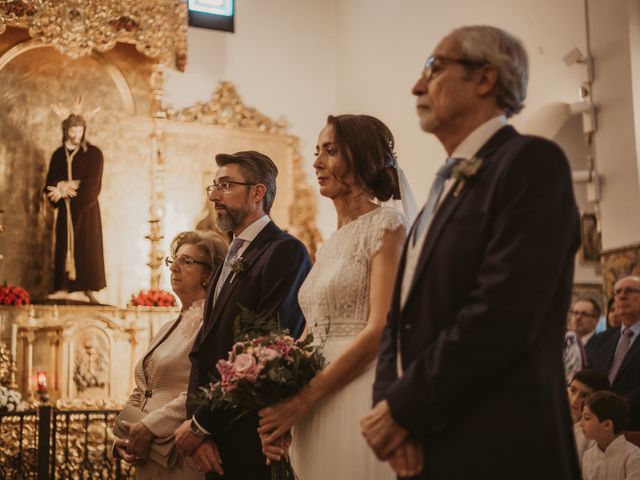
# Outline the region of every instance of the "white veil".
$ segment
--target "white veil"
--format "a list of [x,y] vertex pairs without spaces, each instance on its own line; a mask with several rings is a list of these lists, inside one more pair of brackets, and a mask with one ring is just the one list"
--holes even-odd
[[412,225],[416,218],[418,211],[415,198],[405,175],[402,169],[398,164],[397,160],[394,153],[394,162],[393,166],[397,173],[399,190],[400,194],[400,199],[394,199],[392,198],[384,202],[379,202],[381,206],[387,206],[395,208],[403,213],[408,220],[410,226]]

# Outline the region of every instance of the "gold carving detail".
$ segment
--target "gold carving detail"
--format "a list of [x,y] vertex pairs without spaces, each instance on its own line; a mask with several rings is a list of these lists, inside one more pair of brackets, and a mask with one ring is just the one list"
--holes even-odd
[[139,52],[182,71],[186,66],[187,8],[186,4],[178,0],[0,0],[0,34],[9,26],[27,28],[31,37],[45,44],[49,44],[62,53],[72,58],[87,56],[94,51],[104,52],[113,48],[117,42],[134,44]]
[[190,122],[234,128],[240,128],[256,130],[271,133],[285,134],[286,124],[285,120],[274,121],[268,117],[258,112],[255,108],[244,105],[234,85],[229,82],[221,82],[208,103],[200,102],[193,106],[177,111],[167,107],[166,112],[167,119],[183,122]]
[[108,347],[105,345],[98,345],[100,337],[95,336],[86,339],[80,350],[76,353],[75,364],[73,379],[78,391],[83,392],[88,389],[93,388],[102,388],[108,383],[108,361],[105,355]]

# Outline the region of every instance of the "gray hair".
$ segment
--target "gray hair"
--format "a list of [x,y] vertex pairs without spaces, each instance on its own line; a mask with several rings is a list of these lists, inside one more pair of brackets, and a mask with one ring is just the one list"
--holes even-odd
[[278,174],[278,170],[274,162],[268,156],[256,151],[242,151],[232,154],[217,154],[215,159],[218,166],[222,166],[233,163],[238,164],[246,180],[251,183],[264,185],[266,190],[263,199],[263,210],[268,216],[276,196],[276,178]]
[[227,242],[218,234],[212,231],[186,231],[177,234],[171,242],[170,249],[172,256],[175,256],[180,247],[186,244],[194,245],[199,249],[203,256],[202,261],[206,262],[213,272],[218,266],[224,262],[228,248]]
[[487,26],[466,26],[453,31],[452,34],[459,37],[462,57],[475,62],[485,62],[492,65],[496,69],[497,75],[497,105],[504,110],[507,117],[511,117],[522,110],[526,96],[528,77],[528,56],[520,40],[505,31],[495,27]]

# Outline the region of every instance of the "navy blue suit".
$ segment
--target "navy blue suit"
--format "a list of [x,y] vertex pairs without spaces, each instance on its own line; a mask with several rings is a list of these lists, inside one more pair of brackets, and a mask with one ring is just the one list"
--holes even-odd
[[[636,339],[630,347],[619,368],[611,386],[613,392],[626,397],[629,401],[631,415],[628,430],[640,430],[640,339]],[[607,374],[612,364],[616,349],[621,333],[620,327],[609,329],[593,337],[589,343],[590,347],[588,351],[590,366]]]
[[[198,387],[220,378],[215,366],[218,360],[226,359],[235,341],[233,334],[233,324],[243,306],[265,318],[279,318],[284,328],[288,328],[292,336],[299,337],[304,329],[304,319],[297,300],[298,291],[312,265],[306,247],[299,241],[270,222],[260,232],[243,253],[245,268],[232,282],[233,273],[228,276],[214,305],[213,300],[216,284],[221,272],[222,266],[215,273],[210,285],[204,312],[203,326],[196,338],[190,357],[192,365],[188,392],[187,413],[190,418],[193,414],[201,426],[210,432],[220,451],[225,472],[224,479],[243,479],[270,480],[270,474],[261,450],[261,443],[257,433],[258,423],[258,413],[247,415],[234,423],[234,412],[222,411],[212,411],[208,406],[198,406],[194,399],[198,392]],[[212,472],[207,478],[218,478]]]
[[[562,151],[554,144],[541,138],[522,136],[509,126],[501,128],[477,153],[483,164],[455,196],[459,180],[436,212],[420,254],[413,284],[403,310],[400,305],[400,281],[403,277],[407,247],[403,253],[388,323],[384,332],[374,387],[374,402],[387,399],[393,418],[423,445],[425,462],[422,479],[580,479],[566,392],[562,353],[567,310],[570,302],[575,253],[579,243],[578,215],[572,189],[570,168]],[[404,373],[398,378],[396,367],[398,344]]]

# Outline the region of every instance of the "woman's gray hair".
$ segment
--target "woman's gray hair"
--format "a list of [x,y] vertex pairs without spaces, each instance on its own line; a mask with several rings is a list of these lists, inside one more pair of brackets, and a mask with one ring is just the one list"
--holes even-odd
[[226,240],[220,235],[212,231],[187,231],[177,234],[171,242],[170,249],[171,255],[175,257],[177,252],[182,245],[188,244],[196,246],[202,254],[202,258],[198,259],[206,262],[213,271],[224,262],[228,248]]
[[489,26],[466,26],[453,31],[452,34],[459,38],[462,58],[476,62],[484,62],[490,64],[497,70],[497,105],[504,110],[507,117],[511,117],[522,110],[526,96],[528,77],[528,56],[520,40],[501,29]]

